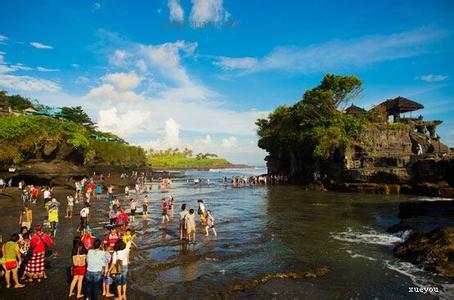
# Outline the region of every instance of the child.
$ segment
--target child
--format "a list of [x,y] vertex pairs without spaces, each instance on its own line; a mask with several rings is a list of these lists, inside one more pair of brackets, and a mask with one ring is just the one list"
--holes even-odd
[[196,230],[195,220],[194,209],[190,209],[189,212],[189,213],[186,217],[186,225],[188,240],[190,242],[195,242]]
[[207,214],[206,221],[207,224],[205,228],[206,232],[206,236],[210,235],[209,234],[209,229],[212,229],[214,236],[217,236],[217,233],[214,227],[214,217],[212,215],[210,210],[207,210]]
[[168,212],[168,205],[165,198],[162,198],[162,224],[164,224],[166,220],[167,222],[169,221]]
[[131,223],[134,223],[135,219],[136,207],[137,203],[135,199],[133,198],[131,198],[130,201],[130,209],[131,219]]
[[110,285],[111,285],[113,281],[108,271],[110,268],[111,263],[112,255],[108,250],[109,250],[109,244],[105,243],[103,248],[105,255],[105,267],[104,269],[105,271],[103,275],[103,291],[102,296],[105,297],[112,297],[115,295],[110,292]]
[[130,244],[137,248],[137,245],[134,243],[135,233],[133,234],[132,230],[129,227],[126,231],[126,233],[122,236],[122,240],[127,244],[130,242],[132,243]]
[[74,205],[74,197],[72,195],[68,195],[67,198],[67,205],[66,214],[65,218],[72,218],[73,209]]
[[144,218],[148,218],[148,210],[149,200],[148,195],[146,195],[143,200],[142,204],[143,212],[143,216]]

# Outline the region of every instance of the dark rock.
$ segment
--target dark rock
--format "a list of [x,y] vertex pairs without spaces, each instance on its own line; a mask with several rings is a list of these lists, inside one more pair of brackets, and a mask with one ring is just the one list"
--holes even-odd
[[394,256],[417,265],[421,266],[425,269],[436,273],[443,276],[454,277],[454,227],[448,227],[446,228],[434,230],[428,233],[413,233],[408,240],[398,245],[394,249]]
[[401,202],[399,205],[399,218],[403,219],[407,218],[411,218],[419,216],[445,217],[454,217],[454,200],[448,201],[421,201]]

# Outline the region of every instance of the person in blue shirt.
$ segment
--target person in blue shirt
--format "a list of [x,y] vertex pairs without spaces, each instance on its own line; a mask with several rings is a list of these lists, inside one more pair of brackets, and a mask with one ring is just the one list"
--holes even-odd
[[102,283],[103,275],[107,270],[105,270],[105,254],[101,247],[101,242],[99,239],[95,239],[93,246],[93,249],[89,250],[87,256],[87,272],[85,276],[87,286],[86,289],[88,298],[91,300],[99,299],[98,294]]

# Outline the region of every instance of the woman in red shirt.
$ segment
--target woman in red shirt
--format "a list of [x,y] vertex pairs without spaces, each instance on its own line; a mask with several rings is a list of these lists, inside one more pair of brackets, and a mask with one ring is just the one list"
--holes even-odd
[[46,234],[42,232],[42,225],[36,225],[34,229],[35,229],[35,234],[31,237],[30,242],[30,247],[32,250],[32,256],[29,260],[26,267],[25,272],[28,277],[28,281],[31,282],[35,279],[39,282],[45,277],[45,253],[46,247],[50,247],[53,243],[50,237]]

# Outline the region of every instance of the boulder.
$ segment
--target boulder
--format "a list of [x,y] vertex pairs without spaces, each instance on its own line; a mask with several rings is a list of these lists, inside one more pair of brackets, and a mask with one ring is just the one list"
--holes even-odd
[[448,228],[436,229],[428,233],[421,233],[415,232],[404,242],[396,246],[394,250],[394,256],[401,259],[423,267],[425,269],[443,276],[454,277],[454,227],[446,227]]

